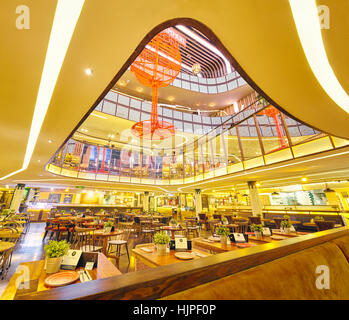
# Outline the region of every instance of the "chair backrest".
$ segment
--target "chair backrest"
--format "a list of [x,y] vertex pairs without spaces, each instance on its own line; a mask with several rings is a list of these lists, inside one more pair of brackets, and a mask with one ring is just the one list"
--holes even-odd
[[197,227],[197,221],[192,219],[186,219],[185,224],[186,222],[186,227]]
[[260,217],[250,216],[248,217],[250,224],[261,224],[261,219]]
[[315,223],[317,227],[318,231],[322,231],[330,229],[333,229],[334,227],[335,222],[333,221],[329,221],[315,220]]
[[213,219],[220,220],[221,220],[221,216],[223,215],[220,214],[213,214]]
[[227,215],[224,217],[228,219],[227,220],[229,224],[233,224],[233,219],[231,215]]
[[72,249],[77,249],[84,248],[84,251],[92,251],[95,244],[94,231],[95,229],[88,228],[84,228],[76,227],[73,235],[72,246],[71,244]]
[[202,213],[199,213],[201,214],[197,214],[199,215],[199,219],[202,220],[206,220],[207,219],[206,214]]
[[239,222],[235,223],[240,227],[238,227],[239,233],[244,233],[248,231],[248,226],[249,222],[247,221],[245,222]]
[[150,220],[145,220],[140,222],[141,226],[141,230],[143,231],[144,230],[148,230],[152,229],[152,221]]
[[274,221],[276,226],[276,229],[280,229],[281,227],[281,222],[285,219],[281,218],[275,217],[277,218],[273,218]]

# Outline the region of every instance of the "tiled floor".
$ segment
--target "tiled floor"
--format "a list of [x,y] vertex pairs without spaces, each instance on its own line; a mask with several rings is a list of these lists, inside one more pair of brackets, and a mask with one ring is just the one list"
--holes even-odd
[[8,282],[12,276],[15,272],[19,264],[23,262],[34,261],[43,259],[43,245],[42,239],[45,226],[45,223],[31,223],[28,229],[26,234],[17,244],[12,256],[11,266],[4,280],[0,281],[0,296],[6,287]]

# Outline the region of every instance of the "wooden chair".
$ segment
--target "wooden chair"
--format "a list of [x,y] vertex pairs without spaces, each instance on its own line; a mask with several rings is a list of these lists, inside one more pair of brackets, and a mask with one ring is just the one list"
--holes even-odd
[[198,230],[199,228],[197,224],[197,221],[192,219],[187,219],[186,222],[186,236],[188,239],[190,234],[191,236],[191,233],[193,237],[199,237],[199,232]]
[[335,221],[328,221],[316,220],[314,221],[317,227],[317,231],[322,231],[332,229],[334,228]]
[[84,228],[76,227],[74,232],[73,234],[72,249],[82,250],[84,252],[101,252],[102,248],[102,241],[100,240],[94,236],[94,231],[95,229],[88,228]]
[[221,222],[222,217],[221,219],[222,215],[220,214],[213,214],[213,219],[218,220],[220,220]]
[[234,223],[238,225],[238,233],[244,233],[248,231],[249,222],[247,221],[238,221]]
[[3,280],[5,277],[9,269],[11,264],[11,260],[12,256],[13,248],[11,248],[0,252],[0,280]]
[[273,219],[276,227],[276,229],[280,229],[281,227],[281,222],[286,219],[276,217],[276,218]]
[[202,225],[205,225],[207,228],[207,223],[208,219],[206,214],[202,213],[200,213],[198,214],[199,218],[199,225],[200,229],[202,229]]
[[150,220],[140,221],[141,231],[141,235],[143,239],[147,239],[151,240],[148,242],[152,242],[154,234],[154,230],[152,225],[152,221]]
[[128,241],[132,229],[130,227],[130,223],[124,223],[120,222],[118,225],[118,229],[123,231],[124,232],[120,235],[116,236],[115,239],[108,241],[108,245],[107,252],[109,257],[114,257],[110,254],[114,253],[111,250],[113,246],[116,246],[115,252],[115,256],[117,261],[117,266],[121,255],[121,250],[124,245],[125,247],[128,258],[129,263],[130,261],[128,247]]
[[228,224],[233,224],[233,219],[232,215],[225,215],[226,220],[227,218]]
[[255,224],[261,224],[261,219],[260,217],[250,216],[248,217],[250,225]]

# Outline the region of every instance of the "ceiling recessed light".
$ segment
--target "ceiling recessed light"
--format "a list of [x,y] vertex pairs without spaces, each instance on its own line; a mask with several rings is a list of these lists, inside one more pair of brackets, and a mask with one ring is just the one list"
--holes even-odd
[[256,187],[260,187],[260,183],[256,183]]
[[307,182],[308,180],[308,178],[304,177],[302,177],[301,180],[303,182]]
[[143,92],[143,88],[141,87],[137,87],[136,90],[138,92]]
[[93,70],[91,68],[87,68],[85,69],[85,73],[87,76],[91,76],[93,74]]
[[209,106],[211,107],[215,107],[216,104],[214,103],[210,103]]
[[38,161],[40,164],[41,160],[40,159],[36,161]]
[[170,101],[174,101],[175,98],[173,96],[169,96],[168,99]]
[[52,140],[48,140],[48,143],[52,143]]

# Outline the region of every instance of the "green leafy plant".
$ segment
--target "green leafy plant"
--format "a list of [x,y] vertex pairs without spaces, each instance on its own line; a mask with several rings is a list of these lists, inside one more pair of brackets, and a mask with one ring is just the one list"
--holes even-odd
[[284,228],[289,228],[293,225],[287,220],[283,220],[281,223],[281,228],[286,229]]
[[263,214],[259,213],[258,212],[257,217],[261,217],[260,218],[263,216],[261,215]]
[[324,217],[320,216],[316,216],[314,219],[314,220],[323,221],[324,221]]
[[283,216],[285,220],[290,220],[290,216],[289,215],[285,215]]
[[66,210],[61,210],[61,214],[65,214]]
[[260,224],[252,224],[251,227],[250,227],[253,232],[262,232],[263,228],[264,227]]
[[56,258],[64,256],[68,251],[70,247],[70,245],[66,240],[58,241],[50,240],[47,245],[44,246],[45,253],[48,258]]
[[227,236],[231,233],[230,232],[229,228],[221,226],[219,227],[217,227],[216,230],[216,234],[220,236]]
[[108,221],[104,223],[104,228],[113,227],[113,222],[112,221]]
[[233,217],[237,217],[237,213],[233,213]]
[[2,216],[6,216],[10,214],[10,209],[3,209],[1,213]]
[[168,244],[170,242],[170,238],[169,235],[168,235],[162,231],[161,232],[157,232],[154,236],[154,243],[157,244]]
[[174,225],[172,224],[177,224],[176,220],[172,218],[170,221],[170,224]]
[[225,217],[222,218],[222,223],[225,224],[228,222],[228,219]]

